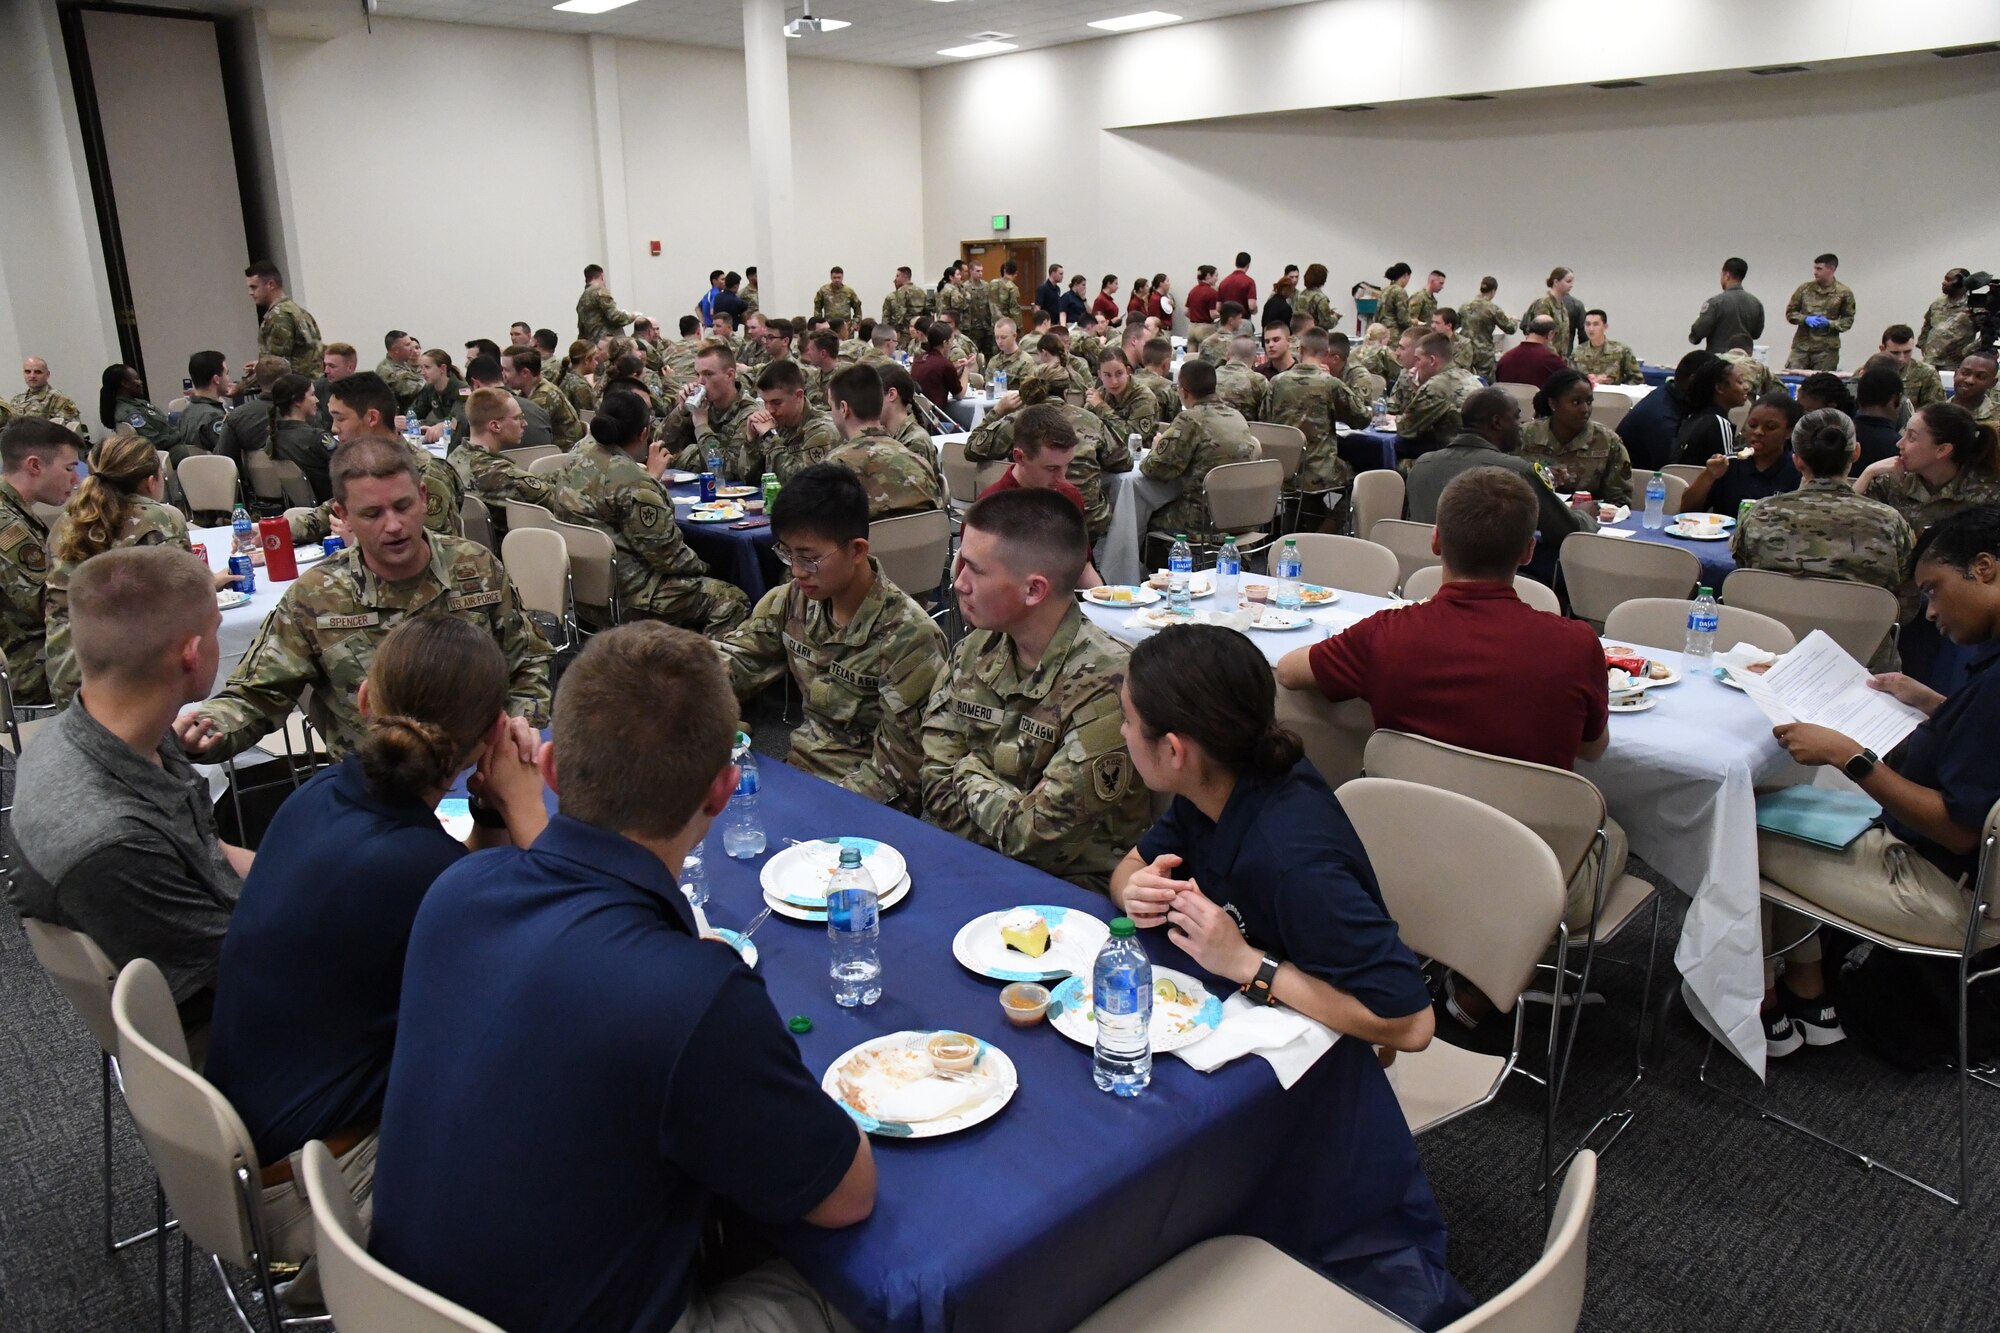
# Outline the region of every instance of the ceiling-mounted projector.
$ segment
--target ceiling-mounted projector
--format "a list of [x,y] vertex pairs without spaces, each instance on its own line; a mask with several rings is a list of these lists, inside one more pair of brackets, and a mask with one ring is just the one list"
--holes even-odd
[[800,17],[790,20],[785,26],[786,35],[792,37],[801,37],[810,33],[819,33],[824,31],[823,21],[809,14],[804,14]]

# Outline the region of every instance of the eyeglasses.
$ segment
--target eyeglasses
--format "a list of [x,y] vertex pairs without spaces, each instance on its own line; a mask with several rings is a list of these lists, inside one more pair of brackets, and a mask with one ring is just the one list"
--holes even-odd
[[831,554],[811,557],[800,555],[781,543],[773,545],[773,553],[782,564],[809,577],[816,574],[826,559],[831,558]]

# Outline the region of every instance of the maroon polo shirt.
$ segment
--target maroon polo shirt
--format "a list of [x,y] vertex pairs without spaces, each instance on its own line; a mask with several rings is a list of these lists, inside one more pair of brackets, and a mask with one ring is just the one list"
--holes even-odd
[[1220,302],[1236,302],[1242,304],[1247,312],[1254,313],[1256,309],[1257,287],[1253,278],[1245,271],[1233,270],[1222,278],[1217,287]]
[[1215,287],[1207,282],[1194,284],[1187,296],[1186,308],[1189,319],[1192,323],[1212,323],[1221,298]]
[[1580,746],[1601,736],[1607,723],[1608,679],[1602,645],[1586,624],[1530,608],[1506,584],[1447,581],[1429,602],[1379,612],[1310,648],[1309,662],[1320,691],[1333,701],[1361,697],[1371,705],[1375,726],[1403,731],[1489,754],[1572,769]]
[[1547,345],[1525,342],[1502,354],[1496,366],[1495,383],[1520,383],[1542,388],[1553,374],[1567,366],[1567,362]]

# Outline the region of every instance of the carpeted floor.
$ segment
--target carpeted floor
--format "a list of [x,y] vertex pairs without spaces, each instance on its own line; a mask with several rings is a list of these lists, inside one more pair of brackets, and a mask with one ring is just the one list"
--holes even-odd
[[[1695,1080],[1706,1041],[1679,1005],[1663,1025],[1662,1057],[1630,1100],[1639,1117],[1602,1161],[1583,1328],[1600,1331],[2000,1329],[2000,1164],[2000,1091],[1973,1086],[1974,1189],[1963,1211],[1767,1126]],[[21,1333],[153,1328],[155,1249],[146,1244],[108,1258],[101,1242],[97,1059],[91,1040],[10,924],[0,929],[0,1299],[0,1329]],[[1540,1089],[1519,1079],[1497,1104],[1423,1137],[1422,1154],[1452,1231],[1452,1268],[1476,1297],[1492,1296],[1533,1262],[1541,1243],[1541,1202],[1530,1192],[1538,1149]],[[1807,1050],[1780,1065],[1772,1095],[1807,1122],[1854,1136],[1892,1161],[1939,1180],[1954,1172],[1955,1100],[1948,1075],[1903,1076],[1848,1044],[1828,1050]],[[1597,974],[1608,1005],[1588,1009],[1564,1103],[1563,1130],[1572,1139],[1612,1102],[1630,1076],[1639,984],[1635,970],[1609,966]],[[149,1170],[122,1108],[117,1111],[117,1223],[121,1235],[149,1224],[153,1204]],[[212,1278],[196,1271],[194,1328],[219,1331],[229,1320]],[[1643,918],[1607,952],[1614,957],[1643,961]],[[783,734],[761,711],[756,717],[759,749],[777,749]],[[1680,915],[1675,904],[1661,930],[1664,972]],[[1734,1067],[1722,1071],[1741,1092],[1755,1085]]]

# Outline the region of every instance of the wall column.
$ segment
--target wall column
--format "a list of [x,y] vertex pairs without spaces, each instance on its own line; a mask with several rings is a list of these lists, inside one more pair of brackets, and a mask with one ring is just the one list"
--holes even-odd
[[793,168],[785,24],[785,0],[743,0],[745,74],[751,178],[750,221],[750,260],[759,267],[761,309],[779,315],[806,313],[817,283],[800,269],[799,231],[793,195]]

